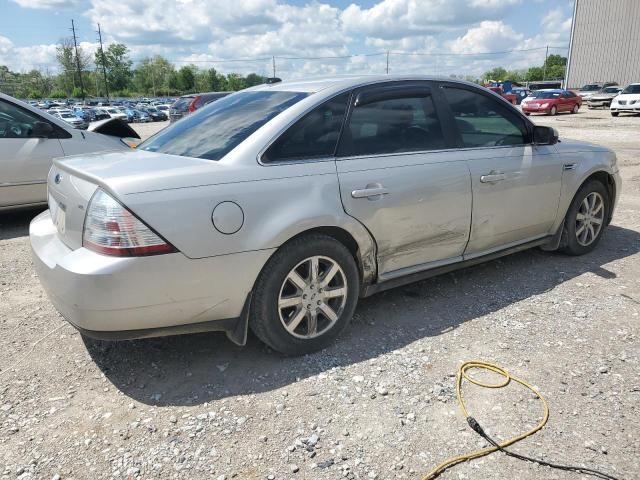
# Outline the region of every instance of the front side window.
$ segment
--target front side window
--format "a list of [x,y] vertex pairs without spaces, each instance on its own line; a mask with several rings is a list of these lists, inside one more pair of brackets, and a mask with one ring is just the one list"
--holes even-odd
[[272,162],[302,159],[324,158],[334,156],[346,110],[349,93],[345,93],[329,100],[305,115],[292,126],[273,143],[261,158],[265,162]]
[[34,114],[11,103],[0,99],[0,138],[30,138],[33,136],[34,126],[37,122],[44,122],[44,119]]
[[506,106],[500,104],[500,100],[494,99],[476,92],[460,88],[444,87],[445,97],[450,107],[460,134],[462,146],[466,148],[511,145],[521,145],[527,143],[528,134],[524,121],[514,113],[510,112]]
[[441,126],[431,95],[409,95],[405,97],[384,99],[354,106],[349,122],[343,134],[339,150],[339,156],[388,154],[441,149],[447,147]]
[[278,91],[244,91],[218,100],[198,110],[184,119],[168,127],[141,144],[138,149],[175,155],[214,160],[219,160],[232,150],[267,122],[307,96],[307,93]]

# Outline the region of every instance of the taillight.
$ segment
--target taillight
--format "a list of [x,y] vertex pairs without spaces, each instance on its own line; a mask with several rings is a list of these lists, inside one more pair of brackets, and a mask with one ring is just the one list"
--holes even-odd
[[175,248],[153,231],[122,205],[102,190],[98,189],[92,198],[87,210],[83,234],[83,247],[105,255],[126,257],[131,256],[140,256],[160,254],[175,252]]
[[191,114],[193,112],[197,109],[197,103],[201,98],[200,94],[199,96],[195,96],[191,102],[189,103],[188,110]]

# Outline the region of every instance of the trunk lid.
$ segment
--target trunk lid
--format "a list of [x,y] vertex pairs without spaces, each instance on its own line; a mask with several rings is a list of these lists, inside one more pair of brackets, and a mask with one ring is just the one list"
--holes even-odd
[[48,175],[48,201],[52,219],[57,226],[60,239],[72,250],[82,247],[82,237],[86,211],[89,203],[97,188],[101,188],[130,208],[125,198],[127,194],[199,185],[212,182],[211,173],[215,175],[215,181],[223,182],[230,177],[221,173],[228,171],[219,162],[141,151],[127,150],[119,152],[107,152],[59,158],[54,160],[53,165]]

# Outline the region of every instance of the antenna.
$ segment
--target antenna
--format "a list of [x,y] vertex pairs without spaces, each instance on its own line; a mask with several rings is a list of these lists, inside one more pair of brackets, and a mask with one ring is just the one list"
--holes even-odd
[[106,68],[106,61],[104,53],[103,44],[102,40],[100,24],[98,22],[98,31],[100,46],[101,60],[104,79],[106,95],[107,102],[109,102],[109,97],[108,82]]
[[76,57],[76,64],[78,72],[79,79],[81,91],[81,96],[84,103],[85,98],[85,94],[84,87],[82,79],[82,75],[79,56],[78,53],[78,48],[74,20],[71,20],[72,26],[72,30],[75,49]]

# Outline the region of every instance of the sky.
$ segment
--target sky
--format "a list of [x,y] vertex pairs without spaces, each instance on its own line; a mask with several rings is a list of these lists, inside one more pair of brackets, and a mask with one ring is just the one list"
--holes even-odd
[[[134,63],[154,54],[164,55],[179,67],[188,63],[225,72],[272,74],[272,56],[276,57],[276,75],[287,79],[331,74],[384,73],[389,52],[389,72],[394,73],[420,73],[442,75],[479,75],[497,65],[508,69],[525,68],[543,63],[547,45],[551,54],[567,54],[573,6],[573,0],[363,0],[358,2],[337,0],[0,0],[0,63],[15,71],[26,71],[34,68],[56,73],[55,47],[61,38],[70,36],[71,18],[75,21],[81,47],[93,53],[97,44],[97,23],[101,24],[104,43],[120,42],[128,46]],[[349,57],[316,59],[307,57]]]

